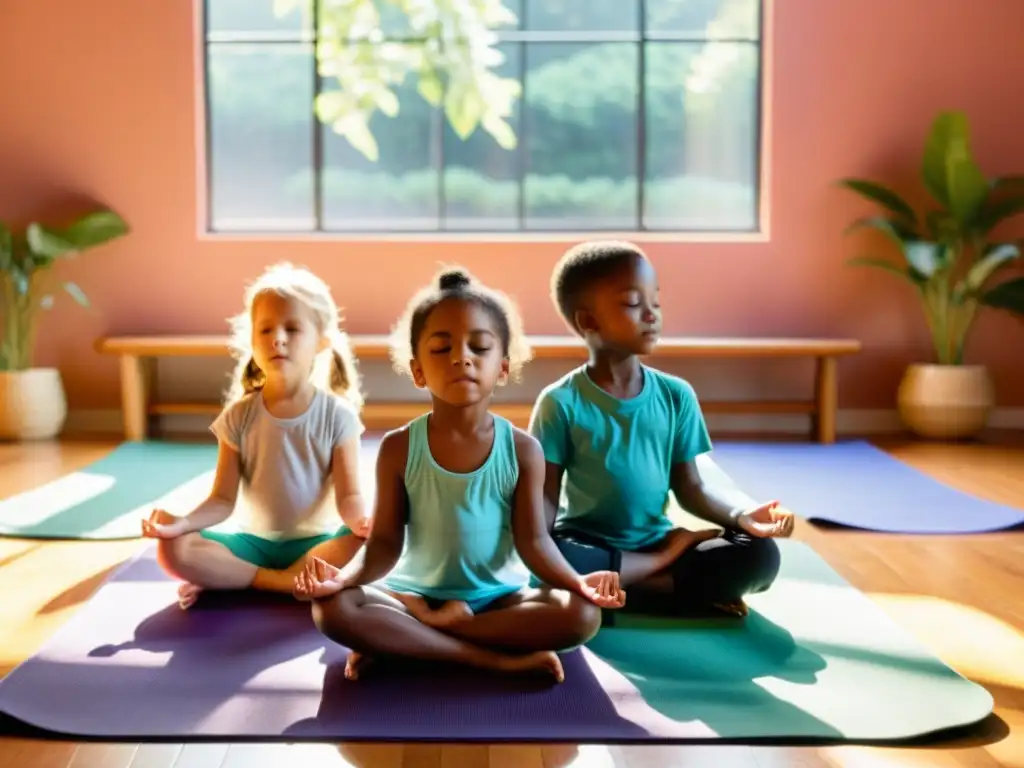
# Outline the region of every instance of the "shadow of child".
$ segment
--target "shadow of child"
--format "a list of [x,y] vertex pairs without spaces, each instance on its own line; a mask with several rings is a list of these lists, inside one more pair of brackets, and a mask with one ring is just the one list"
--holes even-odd
[[647,731],[619,715],[613,702],[605,692],[579,649],[561,655],[566,679],[561,685],[539,677],[501,675],[460,666],[395,659],[376,659],[372,671],[354,682],[344,677],[344,658],[327,665],[320,707],[314,717],[295,724],[285,732],[288,737],[339,740],[462,741],[492,742],[565,740],[574,742],[643,739]]

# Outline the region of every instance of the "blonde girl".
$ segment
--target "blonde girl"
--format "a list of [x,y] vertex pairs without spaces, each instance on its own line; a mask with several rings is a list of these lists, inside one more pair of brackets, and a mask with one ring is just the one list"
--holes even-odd
[[[184,582],[179,589],[179,606],[189,608],[203,590],[260,590],[292,594],[294,579],[312,555],[339,566],[347,564],[362,546],[370,527],[359,477],[362,397],[355,359],[346,335],[339,326],[339,311],[325,282],[307,270],[285,263],[270,267],[246,290],[244,311],[231,320],[233,351],[237,365],[224,409],[211,427],[220,445],[211,495],[181,518],[159,509],[142,523],[143,536],[158,539],[158,561],[167,572]],[[210,530],[231,518],[238,508],[238,523],[229,530]]]

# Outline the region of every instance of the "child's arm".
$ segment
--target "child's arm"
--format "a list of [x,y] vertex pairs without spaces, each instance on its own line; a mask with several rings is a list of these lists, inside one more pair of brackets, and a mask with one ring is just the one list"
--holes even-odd
[[747,507],[742,498],[730,497],[725,488],[717,488],[704,482],[694,460],[673,463],[671,473],[671,489],[681,507],[690,514],[725,528],[737,528],[738,519]]
[[576,593],[602,607],[617,608],[624,604],[624,595],[618,587],[617,575],[610,572],[580,575],[570,566],[553,540],[547,520],[545,492],[546,465],[540,444],[527,433],[516,430],[515,441],[519,470],[519,476],[513,504],[512,525],[516,548],[527,567],[540,579],[551,586]]
[[679,504],[689,513],[727,529],[736,528],[757,536],[783,536],[792,531],[793,515],[777,510],[778,502],[774,501],[762,505],[750,504],[743,495],[725,486],[717,487],[704,481],[695,462],[696,457],[712,451],[712,445],[696,393],[688,383],[677,379],[679,389],[677,393],[679,413],[675,438],[672,447],[671,489]]
[[360,452],[360,437],[355,437],[338,444],[333,451],[332,472],[337,509],[343,523],[351,529],[357,537],[366,538],[369,533],[369,519],[366,514],[366,503],[361,491],[359,466]]
[[143,537],[170,539],[217,525],[229,518],[235,507],[240,479],[240,461],[238,452],[224,441],[220,441],[214,482],[209,496],[187,515],[179,518],[174,522],[161,524],[146,520],[142,522]]
[[546,461],[544,483],[543,487],[545,519],[547,530],[553,531],[555,522],[561,501],[561,493],[565,469],[564,465]]
[[745,504],[734,496],[730,497],[729,488],[717,489],[702,479],[694,461],[675,463],[672,469],[672,489],[680,505],[691,514],[726,528],[738,529],[756,537],[784,537],[792,534],[795,518],[789,511],[779,508],[777,500],[762,504]]
[[407,515],[407,500],[404,482],[404,473],[408,452],[408,429],[388,433],[382,440],[376,466],[376,499],[374,509],[372,531],[365,546],[337,575],[332,581],[341,588],[363,585],[377,581],[387,575],[395,566],[403,548]]
[[531,416],[528,432],[539,443],[546,466],[543,488],[545,517],[548,531],[553,530],[561,500],[561,492],[564,473],[571,455],[571,443],[568,420],[563,407],[553,394],[543,392],[537,399]]

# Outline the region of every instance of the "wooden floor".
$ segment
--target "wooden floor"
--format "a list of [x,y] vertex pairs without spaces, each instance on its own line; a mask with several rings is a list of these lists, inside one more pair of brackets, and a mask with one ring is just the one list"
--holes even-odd
[[[278,765],[318,768],[322,766],[504,768],[581,768],[698,766],[772,768],[824,767],[851,768],[914,766],[1024,766],[1024,533],[962,537],[906,537],[818,530],[798,525],[797,537],[811,544],[842,575],[866,593],[953,668],[992,691],[997,714],[983,732],[966,741],[912,749],[823,748],[526,746],[338,745],[81,744],[0,738],[0,767],[47,768],[242,768]],[[141,542],[52,542],[0,539],[0,676],[30,655],[83,604],[115,565],[137,550]],[[879,443],[895,456],[958,488],[1000,502],[1024,506],[1024,438],[998,434],[975,445],[940,445],[891,440]],[[65,442],[35,445],[0,445],[0,498],[38,486],[103,456],[114,443]]]

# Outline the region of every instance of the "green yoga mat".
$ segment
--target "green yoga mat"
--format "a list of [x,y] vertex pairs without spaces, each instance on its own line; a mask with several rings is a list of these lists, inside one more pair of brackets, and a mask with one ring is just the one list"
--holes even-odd
[[752,613],[744,620],[726,619],[711,621],[677,620],[619,612],[614,627],[603,629],[587,646],[597,659],[590,664],[621,715],[641,724],[654,737],[694,739],[804,739],[834,743],[904,741],[978,723],[992,713],[993,698],[986,690],[952,670],[891,619],[878,605],[843,579],[812,549],[799,541],[781,541],[783,568],[771,591],[748,598]]
[[217,445],[150,441],[123,444],[101,459],[79,470],[39,487],[0,502],[0,535],[11,537],[55,539],[122,539],[140,536],[140,522],[155,506],[186,507],[199,501],[208,493],[216,463]]

